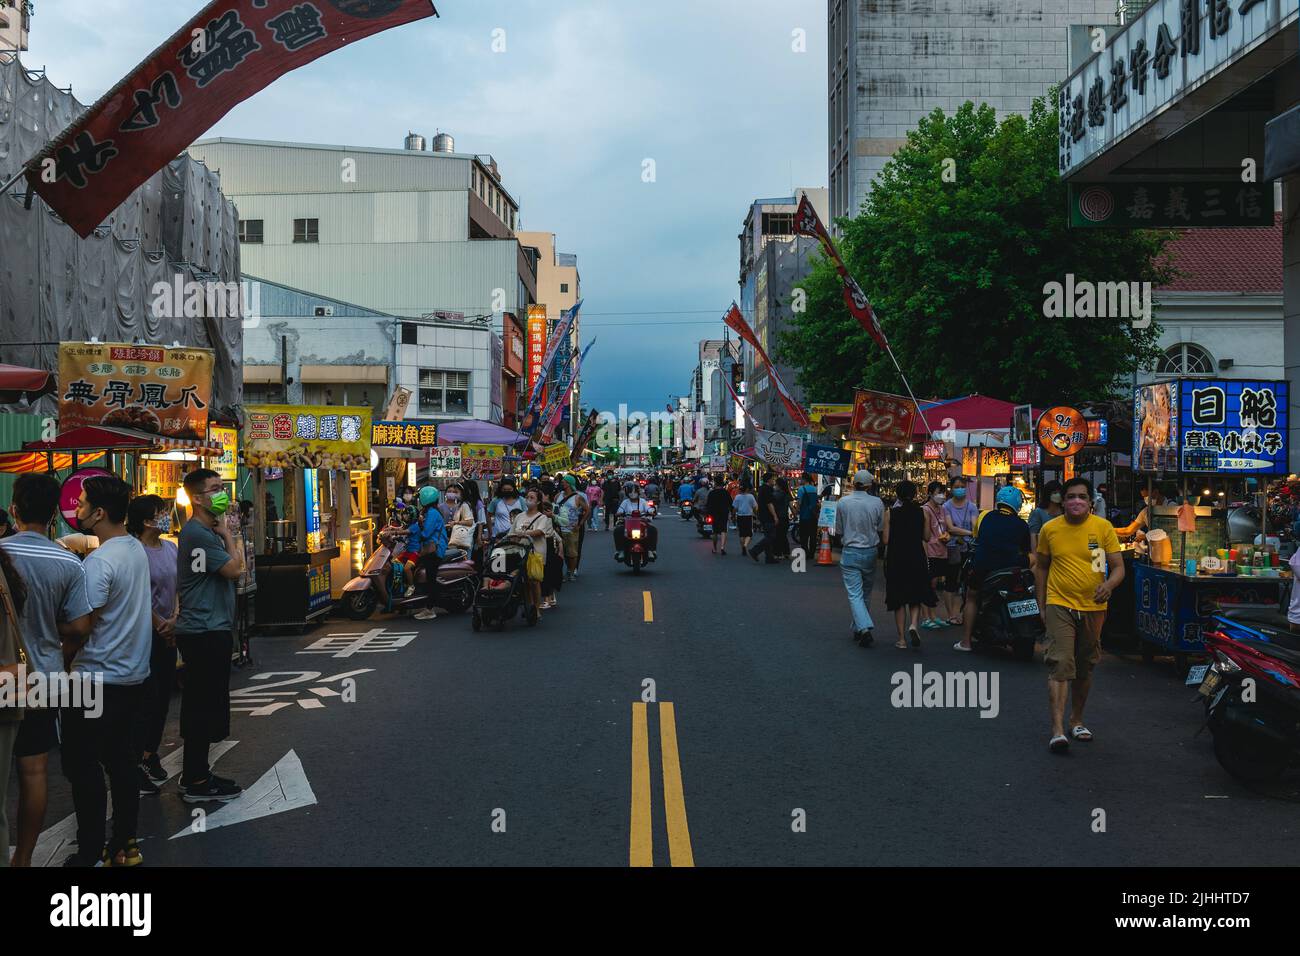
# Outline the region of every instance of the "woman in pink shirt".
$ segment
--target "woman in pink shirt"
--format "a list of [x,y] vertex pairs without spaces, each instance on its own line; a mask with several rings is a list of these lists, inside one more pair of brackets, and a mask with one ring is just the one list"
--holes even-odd
[[940,608],[947,609],[949,618],[953,616],[949,606],[953,596],[944,591],[944,583],[948,575],[948,554],[947,545],[949,534],[946,528],[942,507],[945,499],[945,487],[942,482],[932,481],[928,487],[928,498],[922,509],[930,528],[930,534],[924,544],[931,584],[940,600],[939,606],[933,608],[922,604],[924,619],[920,626],[927,629],[941,629],[951,622],[940,613]]
[[599,483],[594,481],[588,481],[585,490],[585,494],[590,506],[590,510],[588,522],[588,530],[594,531],[598,530],[597,519],[597,510],[600,505],[602,497],[602,491]]

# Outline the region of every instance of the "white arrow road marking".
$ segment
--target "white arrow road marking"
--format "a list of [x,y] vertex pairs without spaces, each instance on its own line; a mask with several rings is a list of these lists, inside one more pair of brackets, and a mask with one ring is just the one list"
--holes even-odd
[[[32,866],[37,867],[60,866],[76,839],[76,819],[75,812],[41,833],[33,853]],[[169,781],[181,771],[184,749],[183,744],[160,760]],[[228,740],[211,745],[209,761],[213,766],[224,754],[237,745],[238,741]],[[110,792],[107,804],[107,820],[112,818],[112,801]]]
[[[317,800],[306,776],[301,761],[292,749],[254,784],[240,796],[207,816],[206,830],[250,821],[259,818],[317,804]],[[172,836],[172,840],[194,833],[190,825]]]

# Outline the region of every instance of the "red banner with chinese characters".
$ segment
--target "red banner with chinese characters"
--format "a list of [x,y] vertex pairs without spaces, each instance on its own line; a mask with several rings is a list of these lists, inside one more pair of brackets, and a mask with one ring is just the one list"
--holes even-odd
[[816,211],[805,193],[801,199],[795,219],[795,229],[797,233],[818,239],[827,257],[831,259],[843,283],[845,303],[853,316],[883,350],[888,351],[889,345],[875,313],[863,290],[849,272]]
[[741,313],[739,307],[733,302],[723,319],[724,323],[735,332],[740,338],[754,349],[766,368],[790,417],[798,428],[808,428],[812,423],[805,410],[795,402],[793,396],[786,387],[752,329]]
[[858,390],[855,394],[854,409],[848,436],[855,440],[881,445],[904,446],[911,444],[915,411],[915,407],[908,398],[865,390]]
[[183,151],[234,107],[288,72],[361,38],[438,13],[430,0],[214,0],[26,164],[28,184],[82,237],[86,237],[142,183]]

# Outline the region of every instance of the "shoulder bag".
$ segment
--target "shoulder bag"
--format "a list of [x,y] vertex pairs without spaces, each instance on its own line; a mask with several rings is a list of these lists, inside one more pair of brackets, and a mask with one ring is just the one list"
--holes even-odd
[[[3,604],[3,620],[0,620],[0,666],[7,666],[15,663],[25,667],[28,662],[28,657],[22,640],[18,616],[13,604],[7,580],[4,573],[0,570],[0,604]],[[0,708],[0,723],[12,723],[22,720],[25,694],[18,694],[15,706]]]
[[[540,582],[544,579],[545,567],[545,559],[534,547],[529,553],[526,559],[526,572],[529,579],[536,582]],[[525,526],[524,530],[531,530],[537,522],[543,515],[539,515]]]

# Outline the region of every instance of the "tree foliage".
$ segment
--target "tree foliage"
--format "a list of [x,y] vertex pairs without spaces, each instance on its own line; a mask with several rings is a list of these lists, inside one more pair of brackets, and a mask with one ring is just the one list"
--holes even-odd
[[[1136,328],[1125,318],[1050,318],[1044,315],[1045,284],[1073,274],[1076,281],[1167,283],[1175,273],[1161,253],[1172,232],[1069,228],[1067,189],[1057,172],[1058,133],[1056,112],[1038,98],[1028,118],[1012,114],[998,124],[993,107],[967,102],[951,116],[938,109],[921,121],[877,179],[857,218],[841,220],[840,252],[872,302],[896,356],[918,396],[945,397],[973,393],[1040,405],[1108,398],[1121,377],[1154,360],[1159,327]],[[821,257],[801,285],[807,293],[807,310],[781,338],[781,356],[795,367],[811,401],[845,401],[857,385],[901,393],[898,371],[844,307],[841,282],[829,260]]]

